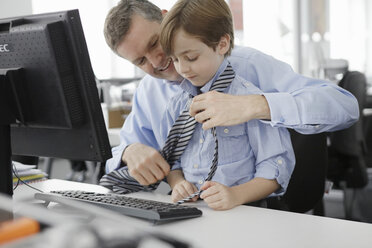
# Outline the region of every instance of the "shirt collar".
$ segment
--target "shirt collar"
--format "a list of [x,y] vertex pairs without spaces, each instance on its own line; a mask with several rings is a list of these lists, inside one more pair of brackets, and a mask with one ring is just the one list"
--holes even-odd
[[[211,80],[210,80],[202,87],[200,89],[201,92],[204,93],[208,92],[212,85],[218,78],[221,73],[225,70],[228,64],[228,63],[227,59],[224,59],[214,76],[213,76]],[[182,89],[187,92],[193,96],[199,95],[198,94],[197,86],[196,88],[189,80],[185,79],[184,78],[180,84],[179,84]]]

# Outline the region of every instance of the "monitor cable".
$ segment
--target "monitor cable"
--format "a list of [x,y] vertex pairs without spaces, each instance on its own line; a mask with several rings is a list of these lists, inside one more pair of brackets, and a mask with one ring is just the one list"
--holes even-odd
[[21,179],[18,174],[17,168],[15,166],[13,162],[12,163],[12,167],[13,175],[18,179],[16,184],[13,188],[13,192],[20,184],[19,183],[21,182],[25,185],[39,192],[44,193],[43,191],[30,185],[26,182]]

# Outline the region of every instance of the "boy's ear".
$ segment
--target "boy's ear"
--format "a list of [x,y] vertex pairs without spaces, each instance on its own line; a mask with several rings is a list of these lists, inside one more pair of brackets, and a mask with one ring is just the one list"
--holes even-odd
[[220,55],[224,55],[229,51],[230,47],[230,35],[228,34],[224,34],[226,35],[223,35],[220,39],[218,46],[218,51]]
[[168,11],[164,9],[161,10],[161,12],[163,17],[163,19]]

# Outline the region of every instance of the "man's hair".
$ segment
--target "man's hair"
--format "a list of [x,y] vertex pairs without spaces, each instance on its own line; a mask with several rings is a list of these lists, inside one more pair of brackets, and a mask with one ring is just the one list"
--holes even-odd
[[226,56],[230,55],[234,42],[234,37],[232,15],[230,9],[225,1],[226,0],[179,0],[166,15],[163,20],[161,26],[160,44],[161,44],[166,54],[169,55],[173,54],[173,42],[176,31],[182,29],[187,33],[199,39],[208,46],[215,50],[222,36],[228,34],[230,37],[230,50],[224,55]]
[[146,0],[121,0],[117,5],[110,10],[106,18],[104,26],[104,35],[107,43],[110,48],[116,53],[117,47],[122,40],[125,36],[130,28],[132,20],[133,15],[138,14],[147,20],[152,21],[156,21],[160,23],[162,19],[162,14],[161,9],[152,3]]

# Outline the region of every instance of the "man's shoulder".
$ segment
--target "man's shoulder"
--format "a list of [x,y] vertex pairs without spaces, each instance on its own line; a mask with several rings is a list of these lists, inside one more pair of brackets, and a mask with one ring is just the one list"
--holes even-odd
[[156,86],[161,86],[165,85],[166,81],[167,80],[163,79],[156,78],[147,74],[142,78],[142,79],[139,84],[147,87]]
[[232,87],[230,87],[229,93],[233,94],[234,95],[240,95],[257,94],[261,94],[262,92],[254,83],[242,77],[237,74],[234,79],[232,83]]
[[231,62],[233,64],[243,63],[246,64],[254,64],[259,61],[267,61],[269,60],[273,57],[263,52],[253,48],[249,47],[239,46],[235,46],[232,51],[230,56],[228,58]]
[[235,46],[232,50],[231,54],[229,57],[229,59],[234,58],[240,58],[247,59],[255,55],[260,54],[261,54],[261,52],[253,48],[244,46]]

